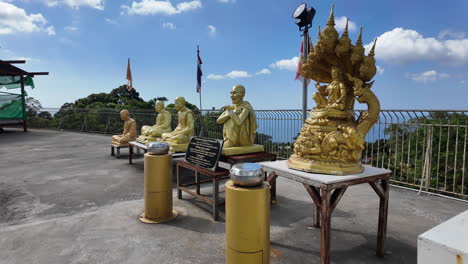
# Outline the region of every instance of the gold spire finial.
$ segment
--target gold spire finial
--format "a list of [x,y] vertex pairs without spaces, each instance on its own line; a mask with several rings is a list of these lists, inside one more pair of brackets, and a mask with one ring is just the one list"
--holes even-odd
[[329,26],[335,26],[334,15],[334,4],[332,4],[332,9],[331,7],[330,15],[328,19],[327,24]]
[[360,28],[360,32],[358,38],[356,42],[356,45],[362,45],[362,25]]
[[369,53],[369,56],[374,56],[375,54],[375,46],[376,48],[377,37],[374,41],[373,45]]
[[346,25],[344,30],[342,36],[348,36],[348,28],[349,18],[347,18]]

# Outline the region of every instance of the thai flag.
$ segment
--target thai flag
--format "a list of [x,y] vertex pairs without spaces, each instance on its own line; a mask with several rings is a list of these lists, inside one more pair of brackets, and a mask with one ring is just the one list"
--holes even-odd
[[[296,75],[295,76],[295,80],[303,80],[302,73],[302,61],[304,53],[304,43],[305,42],[301,41],[300,53],[299,57],[299,61],[297,65]],[[311,44],[310,36],[309,39],[308,43],[309,49],[309,53],[311,48],[310,42]],[[310,80],[306,80],[308,81],[307,84],[311,83],[310,82]]]
[[203,74],[202,71],[201,67],[202,61],[199,55],[199,50],[197,46],[197,84],[196,89],[197,93],[200,93],[201,91],[201,78]]

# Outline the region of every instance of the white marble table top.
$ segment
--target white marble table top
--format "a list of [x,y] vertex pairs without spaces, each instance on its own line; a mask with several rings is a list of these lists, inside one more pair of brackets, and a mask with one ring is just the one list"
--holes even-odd
[[391,173],[391,171],[386,169],[377,168],[369,166],[364,166],[364,171],[358,174],[344,175],[334,175],[315,173],[311,173],[290,169],[289,169],[287,164],[287,160],[281,160],[279,161],[264,162],[258,163],[263,166],[264,170],[268,172],[275,172],[279,176],[285,177],[293,180],[315,186],[332,185],[330,184],[342,183],[358,179],[366,178],[376,176],[374,177],[380,176]]

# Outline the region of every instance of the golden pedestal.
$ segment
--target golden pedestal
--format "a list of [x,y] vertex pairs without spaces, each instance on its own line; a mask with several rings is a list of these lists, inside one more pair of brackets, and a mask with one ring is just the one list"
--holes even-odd
[[254,144],[249,146],[231,147],[223,147],[222,151],[222,155],[228,156],[246,154],[251,153],[262,152],[264,151],[264,147],[265,146],[261,145]]
[[226,206],[226,264],[236,264],[240,263],[245,264],[265,264],[270,263],[270,198],[270,188],[269,184],[265,182],[262,186],[252,188],[236,187],[231,180],[225,184]]
[[172,197],[172,154],[160,155],[151,155],[147,153],[144,156],[144,206],[145,212],[138,218],[145,223],[160,223],[169,221],[177,216],[177,212],[173,210]]

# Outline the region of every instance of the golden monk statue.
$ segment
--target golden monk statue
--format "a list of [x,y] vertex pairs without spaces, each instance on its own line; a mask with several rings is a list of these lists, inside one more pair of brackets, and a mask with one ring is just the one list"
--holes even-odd
[[230,92],[233,105],[231,106],[228,105],[221,108],[224,112],[218,117],[217,122],[219,124],[223,124],[223,137],[224,141],[223,150],[223,155],[234,155],[257,152],[260,152],[264,150],[263,145],[255,145],[254,142],[256,134],[257,125],[255,113],[249,102],[243,100],[245,93],[245,87],[241,85],[235,85]]
[[184,97],[177,97],[174,104],[177,111],[178,109],[178,124],[176,128],[171,132],[162,134],[162,140],[170,144],[170,152],[186,152],[190,138],[194,135],[194,121],[195,119],[194,114],[191,110],[186,107],[186,101]]
[[138,142],[146,143],[157,141],[158,136],[159,138],[164,133],[171,132],[171,113],[165,110],[164,109],[164,102],[158,100],[155,105],[155,110],[158,114],[156,118],[156,123],[152,126],[148,126],[146,125],[141,128],[141,135],[137,139]]
[[[362,27],[355,45],[352,44],[348,34],[348,21],[341,37],[337,33],[335,26],[333,6],[325,29],[320,32],[316,45],[312,47],[307,60],[303,60],[302,77],[318,82],[315,86],[318,91],[314,93],[313,98],[317,105],[306,120],[294,145],[294,154],[288,159],[288,167],[303,171],[341,175],[359,173],[363,170],[361,162],[362,152],[365,147],[365,136],[379,119],[380,103],[371,89],[373,83],[372,78],[376,75],[375,54],[375,41],[367,57],[362,42]],[[359,117],[355,119],[354,105],[356,101],[367,105],[367,110],[361,112]],[[323,82],[327,85],[319,85]]]
[[136,124],[135,120],[129,117],[129,111],[127,110],[122,110],[120,113],[121,120],[125,121],[124,122],[124,130],[122,134],[120,135],[113,135],[112,138],[112,144],[117,145],[127,145],[129,141],[134,141],[136,138],[137,133],[136,130]]

